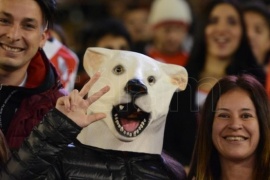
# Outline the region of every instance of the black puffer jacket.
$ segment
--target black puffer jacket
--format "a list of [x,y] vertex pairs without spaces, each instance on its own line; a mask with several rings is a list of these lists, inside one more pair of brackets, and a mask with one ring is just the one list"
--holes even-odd
[[82,129],[57,110],[53,108],[44,118],[37,128],[34,129],[28,139],[25,140],[18,153],[13,155],[12,159],[7,164],[6,168],[2,170],[0,178],[5,180],[14,179],[32,180],[33,179],[46,179],[51,180],[58,179],[83,180],[81,179],[94,180],[133,180],[178,179],[184,179],[185,175],[181,166],[177,173],[173,172],[164,162],[164,160],[161,156],[148,154],[129,152],[124,152],[100,149],[83,145],[76,141],[76,137],[81,130]]

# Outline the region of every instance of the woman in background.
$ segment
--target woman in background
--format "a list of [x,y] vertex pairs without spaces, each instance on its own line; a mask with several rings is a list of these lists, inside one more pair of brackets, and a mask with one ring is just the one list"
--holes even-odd
[[190,162],[196,135],[197,125],[197,115],[208,93],[217,81],[227,75],[246,74],[252,74],[264,84],[265,75],[262,67],[258,65],[250,47],[246,33],[246,30],[240,5],[232,0],[223,0],[217,1],[213,0],[206,4],[204,13],[198,21],[201,23],[197,33],[195,33],[194,44],[190,54],[188,62],[186,66],[189,76],[189,81],[186,90],[181,92],[175,93],[171,102],[170,109],[167,119],[165,129],[164,149],[183,164],[188,166]]
[[268,97],[270,97],[270,62],[269,64],[270,56],[270,14],[269,10],[266,5],[262,2],[261,1],[257,1],[255,2],[249,2],[244,5],[244,16],[245,22],[247,26],[248,37],[254,54],[259,64],[264,67],[264,69],[267,75],[266,78],[265,86],[267,91]]

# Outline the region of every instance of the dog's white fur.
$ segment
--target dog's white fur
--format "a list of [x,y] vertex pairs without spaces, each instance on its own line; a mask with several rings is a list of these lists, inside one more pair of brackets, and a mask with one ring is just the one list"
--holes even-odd
[[[155,154],[160,154],[162,150],[164,129],[166,117],[169,109],[169,104],[173,94],[177,90],[184,90],[187,84],[187,74],[186,69],[180,66],[162,63],[144,55],[135,52],[116,50],[112,50],[101,48],[87,48],[84,58],[84,68],[91,78],[96,71],[101,71],[101,76],[97,83],[92,88],[88,94],[91,95],[101,88],[108,84],[111,88],[110,91],[103,96],[89,107],[88,113],[99,112],[104,112],[107,116],[105,119],[98,121],[83,129],[77,138],[84,144],[106,149],[125,151],[139,152]],[[140,110],[150,113],[149,122],[139,135],[134,131],[130,133],[126,131],[124,136],[116,130],[112,113],[112,107],[131,102],[131,96],[124,90],[129,80],[136,79],[147,88],[147,93],[135,99],[134,103],[138,106]]]

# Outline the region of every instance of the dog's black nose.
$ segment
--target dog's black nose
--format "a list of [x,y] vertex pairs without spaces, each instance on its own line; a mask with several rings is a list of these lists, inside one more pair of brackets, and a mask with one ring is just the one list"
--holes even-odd
[[143,95],[147,94],[147,88],[140,80],[136,79],[132,79],[128,81],[125,87],[125,91],[133,97],[136,98]]

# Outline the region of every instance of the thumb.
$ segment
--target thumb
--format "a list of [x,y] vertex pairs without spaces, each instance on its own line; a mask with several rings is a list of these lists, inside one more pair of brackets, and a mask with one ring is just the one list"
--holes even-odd
[[105,118],[106,116],[106,114],[104,113],[94,113],[96,114],[92,114],[88,115],[87,120],[89,123],[90,124],[94,122]]

